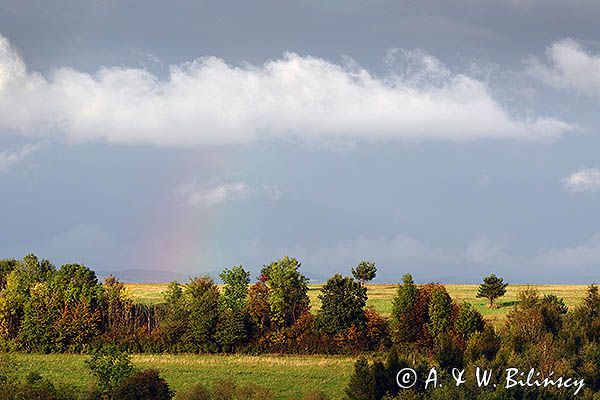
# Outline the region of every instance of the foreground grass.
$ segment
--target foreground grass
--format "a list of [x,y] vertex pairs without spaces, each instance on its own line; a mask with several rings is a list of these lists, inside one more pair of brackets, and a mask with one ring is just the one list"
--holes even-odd
[[[135,366],[142,369],[151,368],[158,369],[174,391],[187,389],[200,382],[210,385],[215,381],[230,378],[239,383],[254,383],[270,389],[280,400],[298,397],[315,390],[320,390],[333,399],[342,398],[344,389],[352,371],[354,359],[349,357],[333,356],[289,356],[267,355],[263,356],[225,355],[140,355],[132,355],[132,360]],[[60,386],[74,387],[82,395],[88,391],[93,384],[93,378],[84,363],[86,356],[70,354],[16,354],[15,357],[25,370],[38,372]]]
[[[526,289],[528,285],[509,285],[505,296],[497,302],[499,308],[492,309],[488,308],[487,300],[476,298],[478,285],[445,285],[452,298],[458,302],[467,301],[474,305],[477,310],[482,313],[487,320],[496,326],[502,325],[508,312],[517,303],[518,293]],[[397,285],[391,284],[367,284],[369,298],[367,304],[385,316],[390,316],[392,308],[392,300],[395,294]],[[569,307],[575,307],[585,296],[587,285],[530,285],[539,291],[541,295],[552,293],[563,298]],[[135,284],[126,284],[130,293],[135,300],[148,304],[154,304],[163,301],[162,292],[167,289],[167,284]],[[312,310],[316,312],[320,307],[320,302],[318,298],[322,285],[311,284],[309,288]]]

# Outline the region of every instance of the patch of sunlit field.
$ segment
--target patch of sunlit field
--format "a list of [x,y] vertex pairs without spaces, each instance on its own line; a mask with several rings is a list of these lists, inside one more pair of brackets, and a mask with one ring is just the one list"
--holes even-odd
[[[505,296],[497,300],[497,308],[489,308],[487,300],[476,297],[478,285],[449,284],[445,286],[453,299],[458,303],[466,301],[474,305],[477,310],[483,314],[486,319],[498,327],[504,323],[507,314],[518,301],[518,294],[529,286],[528,285],[516,284],[509,285]],[[392,301],[397,288],[397,284],[367,284],[368,298],[367,305],[385,316],[390,316],[392,309]],[[579,304],[585,295],[587,285],[531,285],[531,287],[539,291],[540,295],[552,293],[563,298],[569,307],[573,307]],[[166,290],[167,284],[125,284],[135,300],[148,304],[163,302],[162,292]],[[310,284],[309,289],[309,294],[312,312],[317,312],[320,307],[320,301],[318,297],[322,284]]]
[[[164,354],[154,355],[144,355],[139,354],[131,356],[135,366],[141,369],[152,368],[157,369],[173,390],[180,391],[193,387],[198,383],[203,383],[210,387],[216,381],[230,378],[240,384],[254,383],[270,389],[279,400],[295,398],[317,390],[321,391],[333,399],[343,398],[343,392],[353,368],[354,359],[350,357],[332,356],[289,356],[205,355],[193,355],[189,354],[171,355]],[[60,386],[72,387],[83,396],[91,388],[94,380],[83,362],[88,356],[69,354],[14,354],[15,359],[26,371],[36,371]]]
[[168,283],[126,283],[125,285],[128,292],[135,301],[146,304],[155,304],[160,303],[164,301],[163,292],[167,289]]

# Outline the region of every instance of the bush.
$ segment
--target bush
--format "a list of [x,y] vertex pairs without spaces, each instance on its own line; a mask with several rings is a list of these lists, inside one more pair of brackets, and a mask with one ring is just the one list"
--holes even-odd
[[133,366],[128,355],[120,351],[116,347],[108,346],[92,352],[90,359],[84,361],[93,374],[98,380],[98,387],[102,394],[107,394],[111,393],[134,372]]
[[213,400],[214,398],[210,390],[203,385],[204,384],[199,383],[190,389],[177,393],[176,400]]
[[273,400],[274,397],[270,390],[255,384],[251,383],[244,385],[240,385],[231,380],[219,380],[213,386],[213,398],[216,400]]
[[345,392],[349,400],[376,400],[376,388],[373,373],[366,358],[362,357],[355,362],[354,371],[350,378],[350,382],[345,390]]
[[170,389],[166,381],[160,376],[158,371],[153,369],[150,369],[142,371],[136,372],[121,383],[114,392],[113,396],[113,400],[168,400],[173,398],[174,394]]

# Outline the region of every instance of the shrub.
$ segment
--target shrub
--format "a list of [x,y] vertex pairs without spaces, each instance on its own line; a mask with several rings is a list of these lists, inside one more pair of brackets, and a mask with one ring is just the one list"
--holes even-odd
[[483,357],[484,358],[489,361],[493,360],[500,349],[501,345],[501,339],[492,326],[486,325],[483,331],[474,334],[468,339],[465,352],[467,359],[471,361],[475,361]]
[[376,388],[373,373],[366,358],[361,357],[355,362],[354,371],[350,378],[349,383],[345,390],[345,392],[349,400],[376,400]]
[[167,383],[159,374],[159,372],[153,369],[141,371],[135,373],[123,381],[115,390],[113,396],[113,400],[168,400],[173,398],[174,394],[170,389]]
[[270,390],[255,384],[251,383],[244,385],[240,385],[231,380],[221,380],[214,383],[213,388],[213,398],[216,400],[236,400],[240,399],[249,400],[273,400],[274,397]]
[[190,389],[183,391],[177,393],[176,400],[213,400],[214,398],[210,390],[200,383]]
[[125,380],[134,372],[133,366],[128,355],[120,351],[116,347],[108,346],[97,350],[93,351],[90,358],[85,361],[86,364],[98,381],[98,387],[103,394],[107,394],[111,393]]
[[368,349],[373,350],[388,348],[390,344],[388,322],[384,317],[375,310],[371,308],[364,309],[364,317],[366,321],[366,337]]

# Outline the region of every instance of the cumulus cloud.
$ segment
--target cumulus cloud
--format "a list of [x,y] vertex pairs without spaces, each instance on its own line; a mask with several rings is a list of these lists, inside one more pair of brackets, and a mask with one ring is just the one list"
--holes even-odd
[[575,172],[563,180],[563,183],[566,188],[572,192],[592,192],[600,190],[600,168],[587,168]]
[[254,191],[248,184],[242,181],[227,183],[207,188],[198,186],[197,184],[184,184],[179,188],[178,193],[184,199],[185,203],[191,206],[212,206],[224,203],[230,201],[248,198]]
[[600,54],[594,54],[583,49],[582,46],[572,39],[565,39],[554,43],[546,49],[546,62],[533,58],[527,60],[529,74],[539,80],[550,86],[560,89],[570,90],[587,95],[600,95]]
[[451,73],[439,60],[422,51],[396,51],[394,56],[406,60],[405,69],[379,77],[352,62],[339,64],[320,58],[288,53],[281,58],[258,65],[233,66],[216,57],[205,57],[183,64],[170,66],[168,75],[162,80],[145,69],[116,67],[103,68],[92,74],[69,68],[60,68],[46,76],[28,69],[22,58],[4,37],[0,36],[0,132],[56,136],[73,142],[102,141],[113,143],[140,143],[177,146],[216,144],[237,144],[263,140],[277,139],[335,143],[360,139],[369,140],[465,140],[485,138],[510,139],[526,139],[553,138],[571,129],[570,125],[560,120],[546,117],[519,117],[510,112],[494,99],[485,83],[467,75]]
[[37,144],[27,144],[19,148],[12,150],[7,150],[0,152],[0,173],[6,172],[21,161],[29,156],[37,150],[40,146]]

